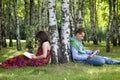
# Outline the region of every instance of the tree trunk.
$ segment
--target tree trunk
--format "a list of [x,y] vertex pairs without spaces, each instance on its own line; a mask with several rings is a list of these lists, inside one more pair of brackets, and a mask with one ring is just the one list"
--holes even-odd
[[[120,31],[119,31],[118,40],[118,44],[120,47]],[[118,27],[118,31],[120,28],[120,27]]]
[[15,22],[16,34],[16,38],[17,42],[16,40],[17,46],[17,50],[21,50],[20,35],[20,30],[18,18],[17,5],[17,0],[14,0],[14,10]]
[[106,52],[110,52],[110,37],[111,31],[112,19],[112,0],[109,0],[109,21],[106,34]]
[[[98,11],[97,6],[97,2],[96,1],[98,0],[93,1],[95,2],[95,9],[94,7],[95,13],[95,21],[96,33],[98,30],[99,27],[98,26],[98,12],[97,14]],[[97,44],[99,40],[100,42],[101,40],[99,36],[97,36]],[[97,34],[98,34],[99,33],[97,33]]]
[[34,22],[35,16],[34,15],[34,11],[35,5],[34,4],[34,0],[30,0],[30,22],[29,33],[28,37],[29,35],[28,40],[28,51],[32,46],[33,48],[33,46],[35,42],[34,41],[35,35]]
[[0,51],[2,47],[2,43],[1,45],[2,42],[1,31],[2,17],[2,14],[1,16],[2,12],[2,2],[3,4],[2,0],[0,0]]
[[96,33],[95,20],[95,15],[94,2],[93,0],[89,0],[90,10],[90,23],[92,31],[92,35],[93,43],[96,45],[98,45],[97,34]]
[[9,23],[8,21],[9,29],[9,47],[12,47],[13,45],[13,40],[12,42],[13,34],[13,27],[11,26],[13,26],[12,22],[13,24],[12,17],[12,1],[9,1]]
[[76,0],[72,0],[73,2],[73,10],[74,18],[74,22],[76,19]]
[[47,1],[45,0],[43,0],[42,7],[42,29],[45,30],[47,26],[47,6],[46,8]]
[[79,29],[77,28],[82,28],[83,20],[83,10],[84,4],[84,0],[80,0],[79,3],[78,13],[77,18],[77,22],[76,20],[77,24],[76,22],[76,28]]
[[56,15],[56,7],[55,2],[56,4],[55,0],[48,0],[48,4],[49,18],[49,31],[50,35],[51,47],[51,54],[52,52],[51,58],[51,62],[55,64],[58,63],[59,63],[59,55],[60,51],[59,42],[59,38],[58,29]]
[[118,4],[117,6],[117,0],[113,0],[113,14],[114,12],[113,19],[113,39],[112,43],[113,41],[113,46],[117,46],[117,43],[119,34],[118,21],[118,6],[117,8]]
[[[74,27],[71,28],[71,34],[73,37],[76,26],[76,17],[77,19],[76,14],[76,0],[71,0],[73,4],[73,13],[74,17],[73,15],[73,21]],[[71,9],[71,13],[72,15],[72,11]],[[70,4],[70,6],[71,6],[71,5]]]
[[70,3],[71,5],[69,5],[70,7],[70,15],[69,13],[70,19],[70,28],[71,36],[74,36],[75,26],[72,14],[72,6],[72,0],[70,0]]
[[25,13],[24,23],[26,36],[26,46],[28,49],[29,43],[28,39],[29,37],[29,33],[30,35],[29,30],[29,5],[28,1],[30,0],[24,0]]
[[38,0],[38,30],[41,30],[41,9],[40,6],[41,8],[40,4],[40,0]]
[[61,8],[62,12],[62,16],[61,29],[61,36],[62,42],[61,40],[62,53],[63,57],[62,61],[63,63],[68,62],[69,62],[71,58],[70,51],[70,20],[69,13],[70,15],[69,7],[69,3],[70,5],[69,0],[61,0],[62,7],[61,5],[62,9]]
[[[5,3],[4,5],[3,3],[2,12],[2,19],[1,23],[2,21],[1,25],[1,29],[2,33],[1,31],[2,43],[2,47],[7,47],[6,38],[6,31],[5,18],[7,18],[3,15],[5,15]],[[4,3],[4,1],[2,2]]]

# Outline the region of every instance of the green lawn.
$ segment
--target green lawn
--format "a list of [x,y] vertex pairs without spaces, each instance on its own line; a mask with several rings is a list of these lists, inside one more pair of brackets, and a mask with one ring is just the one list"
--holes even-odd
[[[39,67],[26,67],[11,69],[5,69],[0,67],[0,80],[120,80],[120,65],[105,65],[100,67],[96,66],[84,65],[86,64],[71,62],[70,63],[62,64],[50,64],[45,66]],[[105,45],[106,44],[102,43],[99,45],[95,46],[92,44],[85,43],[86,47],[93,50],[98,49],[102,50],[101,51],[99,55],[106,56],[111,58],[120,60],[120,47],[111,47],[111,51],[110,53],[106,53],[105,50]],[[25,51],[25,48],[23,47],[24,48],[23,51],[17,51],[14,46],[14,48],[9,48],[10,47],[6,48],[5,50],[5,48],[0,51],[0,62],[4,61],[4,60],[14,56],[20,54]]]

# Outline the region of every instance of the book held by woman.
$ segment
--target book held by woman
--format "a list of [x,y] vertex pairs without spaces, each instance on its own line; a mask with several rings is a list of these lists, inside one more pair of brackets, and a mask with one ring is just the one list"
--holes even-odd
[[31,59],[32,59],[32,56],[35,55],[29,52],[24,52],[23,55]]

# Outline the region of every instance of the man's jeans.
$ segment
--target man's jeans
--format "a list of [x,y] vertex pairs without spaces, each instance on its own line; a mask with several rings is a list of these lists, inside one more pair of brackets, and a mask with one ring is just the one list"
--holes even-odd
[[88,64],[97,66],[101,66],[105,64],[120,64],[120,61],[118,60],[114,60],[106,57],[100,56],[95,55],[95,56],[89,59],[82,61],[86,64]]

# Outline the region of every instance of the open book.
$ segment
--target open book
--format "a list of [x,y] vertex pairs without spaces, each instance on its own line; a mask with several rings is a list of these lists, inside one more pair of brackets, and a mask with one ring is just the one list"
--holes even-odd
[[92,55],[95,55],[99,53],[101,51],[99,50],[95,50]]
[[32,58],[32,54],[33,56],[34,54],[28,52],[24,52],[23,55],[31,59]]

